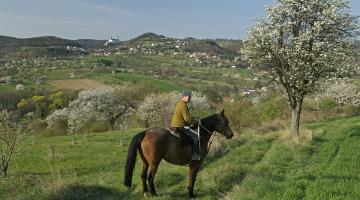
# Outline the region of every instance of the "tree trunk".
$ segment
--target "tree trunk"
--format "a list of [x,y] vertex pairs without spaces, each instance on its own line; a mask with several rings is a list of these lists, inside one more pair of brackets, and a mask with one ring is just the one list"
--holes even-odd
[[3,177],[5,178],[7,174],[8,166],[8,161],[4,161],[3,165],[2,163],[3,166],[2,167]]
[[115,121],[110,121],[110,125],[111,131],[114,131],[115,123]]
[[74,145],[76,144],[76,135],[74,134],[73,133],[72,140],[71,144]]
[[36,137],[34,133],[32,136],[32,145],[36,145],[37,143]]
[[55,145],[54,144],[50,144],[50,158],[51,160],[55,160],[56,158]]
[[292,116],[291,129],[291,133],[295,138],[299,137],[299,132],[300,118],[302,107],[303,98],[297,102],[295,108],[292,108]]
[[124,131],[122,128],[121,132],[120,141],[120,146],[123,147],[124,145]]

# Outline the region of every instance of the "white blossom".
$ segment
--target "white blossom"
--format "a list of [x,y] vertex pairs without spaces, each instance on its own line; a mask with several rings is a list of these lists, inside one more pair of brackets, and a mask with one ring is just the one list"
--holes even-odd
[[100,88],[96,89],[86,90],[80,92],[78,98],[73,101],[69,104],[69,116],[68,125],[71,132],[74,133],[78,131],[86,121],[92,119],[96,121],[107,121],[113,126],[120,117],[128,112],[129,108],[120,101],[118,97],[114,92],[114,89],[110,88]]
[[337,102],[338,104],[343,105],[347,105],[360,106],[360,86],[354,83],[345,80],[341,80],[336,82],[336,84],[332,83],[329,83],[325,85],[325,89],[323,94],[322,95],[322,96],[334,98]]
[[[153,125],[158,126],[156,125],[161,125],[168,126],[170,122],[172,116],[174,112],[176,103],[180,100],[181,95],[177,92],[173,92],[169,93],[153,94],[147,96],[137,110],[138,116],[141,120],[145,122],[147,126]],[[191,101],[188,106],[190,110],[193,109],[206,109],[210,107],[209,103],[206,96],[202,94],[194,91],[192,96]]]
[[276,83],[281,87],[284,93],[292,111],[292,117],[291,130],[294,135],[298,135],[301,108],[304,97],[309,94],[316,92],[319,87],[319,82],[332,79],[346,77],[356,75],[360,70],[359,64],[355,62],[357,52],[353,48],[357,38],[359,26],[356,17],[350,14],[347,0],[276,0],[275,5],[267,8],[267,19],[259,20],[249,31],[248,37],[244,44],[242,52],[245,58],[250,64],[250,68],[256,75]]
[[47,116],[48,117],[44,120],[47,122],[48,126],[49,127],[53,127],[54,124],[57,120],[62,119],[67,120],[68,118],[69,113],[69,109],[67,108],[63,108],[65,109],[59,109],[54,111],[54,112]]

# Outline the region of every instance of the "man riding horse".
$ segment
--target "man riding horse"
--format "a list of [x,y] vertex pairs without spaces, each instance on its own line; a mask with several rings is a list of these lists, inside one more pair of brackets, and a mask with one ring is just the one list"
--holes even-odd
[[188,103],[190,103],[192,94],[191,95],[191,91],[184,91],[182,94],[181,98],[176,105],[174,114],[172,119],[170,128],[174,130],[180,134],[180,139],[182,144],[184,144],[187,138],[191,138],[192,150],[192,160],[200,160],[200,156],[199,137],[198,133],[195,131],[191,129],[197,126],[197,121],[193,120],[190,115],[188,107]]
[[[187,106],[191,98],[191,93],[187,92],[184,92],[176,107],[174,117],[171,124],[174,127],[184,135],[189,136],[194,139],[192,143],[192,148],[188,145],[181,144],[179,138],[175,136],[167,129],[159,127],[156,127],[145,130],[137,134],[133,137],[129,146],[128,154],[126,159],[124,175],[124,185],[130,187],[132,183],[132,178],[135,166],[137,153],[141,156],[142,166],[141,178],[142,182],[144,195],[149,195],[149,191],[151,195],[157,195],[154,182],[155,177],[159,164],[163,160],[176,165],[188,166],[189,169],[188,190],[189,197],[195,197],[194,192],[194,186],[197,174],[207,153],[210,139],[214,134],[215,131],[229,139],[233,137],[233,133],[229,125],[228,119],[225,115],[223,110],[219,113],[212,114],[199,120],[198,132],[199,137],[195,131],[193,134],[187,126],[192,122]],[[202,156],[198,156],[200,152]]]

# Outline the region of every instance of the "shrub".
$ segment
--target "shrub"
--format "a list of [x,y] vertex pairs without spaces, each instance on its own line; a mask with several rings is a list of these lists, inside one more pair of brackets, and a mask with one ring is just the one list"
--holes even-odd
[[39,133],[47,127],[47,125],[46,121],[38,119],[33,120],[29,125],[29,128],[35,133]]
[[257,125],[259,125],[261,121],[259,117],[258,110],[254,107],[253,103],[249,99],[245,97],[241,97],[234,102],[224,102],[224,106],[225,114],[230,120],[230,124],[233,128],[238,129],[242,127],[249,127]]
[[324,98],[319,102],[319,106],[320,110],[324,111],[328,111],[334,108],[335,106],[336,108],[337,103],[334,98],[330,97],[326,97]]
[[110,125],[108,123],[104,122],[96,122],[98,123],[93,123],[89,129],[89,132],[93,132],[95,133],[100,132],[104,132],[110,130]]
[[287,103],[285,102],[281,99],[274,97],[266,101],[260,105],[260,117],[262,121],[264,121],[273,120],[281,117],[283,113],[287,108]]
[[66,135],[67,133],[67,119],[63,118],[58,118],[60,119],[55,120],[53,126],[53,128],[56,133],[56,135]]

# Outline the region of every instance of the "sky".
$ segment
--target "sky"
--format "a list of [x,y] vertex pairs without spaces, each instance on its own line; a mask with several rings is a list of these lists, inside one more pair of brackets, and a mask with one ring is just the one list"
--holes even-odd
[[[189,37],[206,38],[245,39],[248,28],[253,24],[255,19],[260,18],[265,16],[265,4],[272,5],[274,0],[161,0],[0,0],[0,35],[25,38],[50,35],[70,39],[82,39],[86,38],[97,39],[107,39],[111,36],[117,36],[122,40],[127,40],[135,37],[145,32],[151,32],[164,35],[168,37],[183,38]],[[351,0],[350,3],[353,15],[360,15],[360,0]]]

